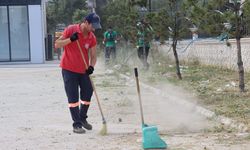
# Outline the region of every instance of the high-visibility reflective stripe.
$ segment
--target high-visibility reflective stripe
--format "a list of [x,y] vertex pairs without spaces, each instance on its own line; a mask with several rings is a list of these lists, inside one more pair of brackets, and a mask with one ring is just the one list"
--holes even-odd
[[74,103],[69,103],[69,105],[67,106],[71,107],[75,107],[79,106],[80,103],[78,102]]
[[86,105],[90,105],[90,102],[89,101],[85,101],[81,100],[81,102],[80,100],[81,104]]

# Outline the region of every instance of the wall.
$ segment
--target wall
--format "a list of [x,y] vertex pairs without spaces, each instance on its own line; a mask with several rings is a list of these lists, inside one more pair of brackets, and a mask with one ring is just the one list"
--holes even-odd
[[31,59],[31,63],[44,63],[45,57],[44,59],[45,54],[44,45],[44,26],[43,21],[42,10],[41,5],[30,5],[28,6],[29,14],[29,19],[30,37],[30,41]]

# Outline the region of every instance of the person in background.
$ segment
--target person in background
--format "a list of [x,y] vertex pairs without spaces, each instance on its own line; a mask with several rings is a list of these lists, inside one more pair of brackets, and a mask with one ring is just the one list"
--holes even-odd
[[[93,88],[89,77],[93,72],[97,60],[96,51],[96,47],[97,43],[96,38],[93,32],[94,31],[101,28],[99,16],[95,13],[91,13],[86,16],[80,24],[76,24],[70,25],[65,29],[61,37],[55,41],[55,48],[60,48],[64,47],[64,50],[61,61],[60,66],[62,69],[62,75],[65,89],[68,100],[68,104],[71,115],[73,122],[73,132],[81,134],[86,132],[83,128],[90,130],[92,129],[92,125],[87,122],[87,114],[93,92]],[[80,51],[81,49],[88,67],[86,68],[82,57]],[[80,43],[81,48],[80,50],[76,42]]]
[[138,56],[143,65],[146,70],[148,70],[149,66],[149,64],[147,60],[149,52],[150,46],[150,41],[152,40],[153,30],[151,26],[144,20],[143,20],[137,23],[137,25],[138,32],[137,33],[137,46]]
[[106,32],[104,34],[103,44],[105,45],[104,56],[105,54],[105,65],[108,65],[110,61],[110,54],[111,56],[113,61],[115,61],[116,57],[116,50],[117,36],[117,32],[113,30],[111,26],[110,26]]

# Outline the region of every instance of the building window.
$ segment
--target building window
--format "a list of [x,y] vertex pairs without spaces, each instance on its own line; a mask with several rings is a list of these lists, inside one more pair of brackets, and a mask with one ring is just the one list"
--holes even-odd
[[29,40],[28,21],[27,6],[9,6],[9,14],[10,32],[11,54],[11,58],[13,61],[24,60],[29,60],[30,56],[29,55]]
[[28,13],[28,11],[27,6],[1,6],[0,9],[0,33],[1,31],[0,38],[0,61],[28,61],[30,60],[30,56],[29,35]]
[[9,42],[9,37],[8,30],[9,32],[8,25],[8,21],[7,6],[0,6],[0,34],[1,32],[0,37],[0,61],[10,61],[10,57]]

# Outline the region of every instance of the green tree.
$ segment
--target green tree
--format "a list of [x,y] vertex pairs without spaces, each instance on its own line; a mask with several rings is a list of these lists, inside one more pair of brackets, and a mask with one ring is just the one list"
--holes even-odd
[[136,30],[135,26],[137,21],[138,21],[138,14],[136,10],[136,9],[133,8],[129,9],[130,6],[128,5],[127,1],[116,0],[110,1],[109,1],[107,5],[102,9],[100,14],[101,14],[103,28],[107,30],[108,26],[112,26],[116,31],[122,35],[125,40],[129,40],[133,42],[136,36]]
[[188,26],[190,22],[189,21],[186,17],[186,10],[184,6],[185,2],[185,0],[168,0],[166,15],[167,23],[168,21],[169,36],[172,40],[172,44],[171,44],[175,60],[176,68],[176,73],[178,78],[181,79],[182,79],[180,68],[179,60],[177,50],[177,45],[178,41],[182,39],[189,31],[189,27]]
[[78,9],[82,10],[85,9],[86,11],[85,5],[85,1],[83,0],[51,0],[50,2],[49,0],[46,9],[47,7],[47,22],[48,32],[51,33],[55,31],[55,28],[57,24],[59,24],[63,23],[67,25],[72,23],[73,21],[73,15],[75,11],[79,11]]
[[[117,31],[121,33],[125,38],[135,42],[136,40],[136,22],[144,18],[150,23],[154,30],[157,35],[161,37],[162,41],[171,36],[173,40],[171,45],[172,45],[174,55],[176,64],[176,70],[178,79],[182,79],[179,64],[178,54],[176,49],[177,45],[177,41],[179,40],[190,32],[188,28],[190,23],[185,17],[185,13],[183,5],[184,1],[178,1],[173,0],[163,1],[163,3],[153,3],[152,6],[161,6],[161,10],[154,8],[155,12],[144,12],[144,15],[140,15],[140,8],[145,7],[147,8],[148,6],[147,0],[126,0],[128,1],[113,0],[108,3],[103,12],[104,13],[103,18],[105,25],[115,24]],[[172,31],[168,31],[169,28]]]
[[72,18],[73,22],[74,23],[78,23],[82,22],[83,18],[84,15],[85,17],[88,13],[88,11],[83,9],[82,10],[80,9],[76,9],[74,13]]
[[208,36],[217,36],[222,33],[221,32],[224,26],[223,23],[227,21],[223,17],[218,10],[221,4],[221,0],[219,0],[215,3],[212,3],[211,0],[206,0],[202,1],[198,0],[187,0],[184,7],[187,13],[186,16],[198,27],[199,31],[200,34],[204,34]]
[[244,73],[244,68],[242,59],[241,48],[241,43],[240,41],[246,32],[244,32],[245,26],[244,28],[244,23],[249,22],[249,0],[226,0],[228,1],[222,0],[210,0],[204,5],[198,5],[198,4],[197,0],[189,0],[189,3],[192,3],[195,9],[191,10],[193,15],[189,16],[206,31],[211,34],[218,34],[222,32],[220,31],[227,32],[231,35],[230,36],[236,39],[237,47],[237,61],[239,76],[239,87],[241,92],[245,92]]
[[244,4],[243,11],[243,15],[245,23],[245,28],[244,28],[248,37],[250,36],[250,2],[248,2]]
[[127,0],[127,3],[129,7],[139,6],[142,7],[147,7],[148,1],[149,0]]
[[239,87],[241,92],[244,92],[245,90],[244,73],[244,68],[242,59],[241,48],[241,44],[240,40],[243,35],[243,27],[244,19],[243,15],[244,15],[242,11],[243,11],[244,4],[249,1],[246,0],[247,1],[243,2],[244,0],[243,0],[240,2],[237,1],[239,0],[232,0],[231,6],[227,3],[228,4],[225,4],[230,6],[226,6],[229,7],[232,13],[232,15],[230,19],[230,21],[235,27],[235,29],[232,33],[234,36],[236,40],[237,46],[237,61],[239,76]]
[[164,1],[151,1],[151,5],[153,12],[148,13],[146,16],[147,19],[155,30],[155,34],[161,38],[161,41],[165,41],[165,39],[171,39],[171,45],[173,52],[174,55],[176,68],[176,72],[178,79],[182,79],[182,76],[180,70],[180,64],[178,56],[177,47],[177,42],[185,38],[189,35],[190,35],[190,28],[193,28],[197,26],[187,17],[190,12],[186,10],[188,9],[191,4],[186,0],[177,0],[179,1],[173,0],[166,0]]

